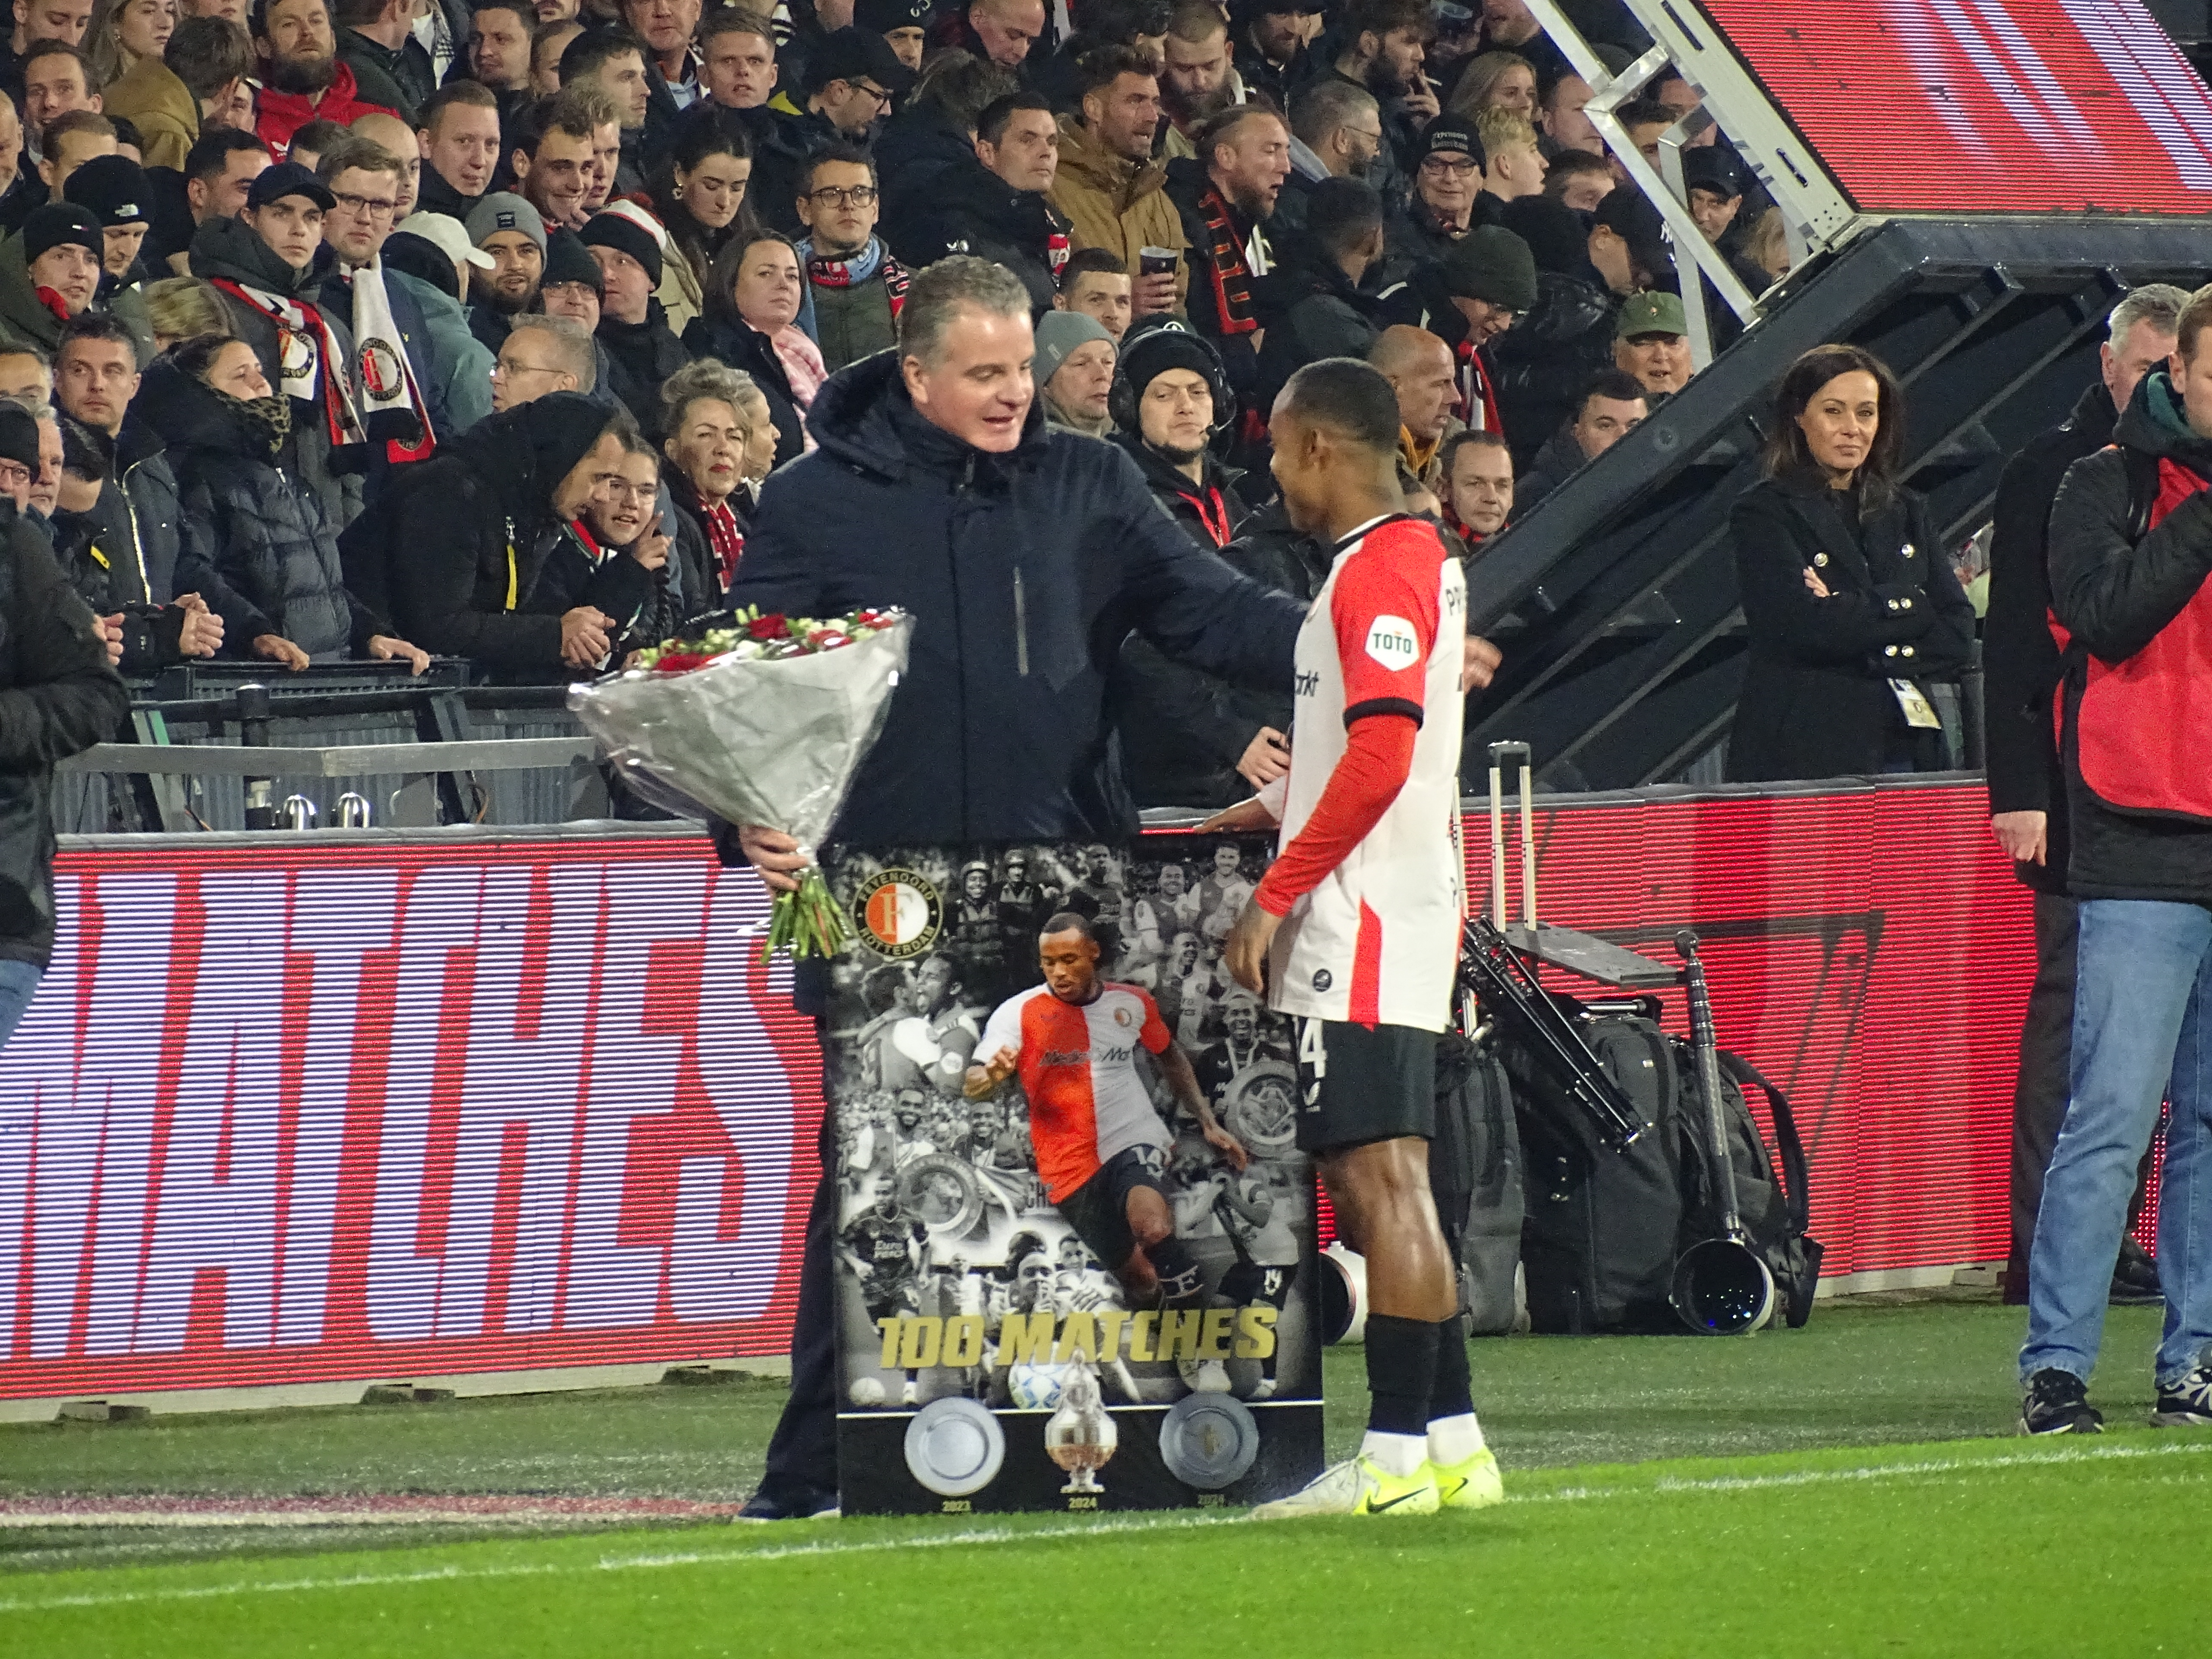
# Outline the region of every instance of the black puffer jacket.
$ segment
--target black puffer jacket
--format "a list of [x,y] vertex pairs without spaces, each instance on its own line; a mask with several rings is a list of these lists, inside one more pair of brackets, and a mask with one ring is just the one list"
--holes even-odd
[[[2051,612],[2071,636],[2065,685],[2066,728],[2063,747],[2072,836],[2067,890],[2077,899],[2143,900],[2212,905],[2212,817],[2203,812],[2204,755],[2212,736],[2201,671],[2212,628],[2212,441],[2190,430],[2165,370],[2147,375],[2112,431],[2113,442],[2069,467],[2051,510],[2049,523]],[[2082,717],[2082,698],[2091,659],[2120,670],[2121,713]],[[2179,476],[2144,481],[2146,532],[2135,532],[2130,453],[2146,464],[2172,462]],[[2106,793],[2102,797],[2084,776],[2085,759]],[[2195,489],[2177,501],[2172,486],[2186,482]],[[2116,684],[2110,677],[2094,696],[2107,696]]]
[[[1896,739],[1909,738],[1915,770],[1937,769],[1942,761],[1939,732],[1911,732],[1890,680],[1954,681],[1968,660],[1972,640],[1972,612],[1938,539],[1923,497],[1894,489],[1857,516],[1858,491],[1832,490],[1824,476],[1805,470],[1769,478],[1740,497],[1730,517],[1741,598],[1749,634],[1748,659],[1730,742],[1727,777],[1737,782],[1871,775],[1882,771]],[[1804,581],[1810,569],[1831,595],[1817,599]]]
[[109,665],[91,612],[70,588],[43,536],[7,501],[0,501],[0,957],[45,966],[52,951],[55,921],[50,870],[55,843],[51,811],[52,769],[56,763],[111,737],[129,711],[128,692]]
[[362,515],[339,539],[349,582],[364,602],[409,641],[433,653],[466,657],[509,680],[556,681],[567,672],[560,656],[560,616],[523,610],[524,600],[534,589],[553,520],[552,492],[598,441],[609,419],[607,409],[577,392],[556,392],[481,421],[427,460],[402,468],[373,513]]
[[121,616],[124,652],[118,665],[122,673],[133,678],[145,678],[182,660],[180,641],[185,614],[179,607],[155,605],[145,599],[143,582],[127,540],[117,537],[102,516],[57,510],[46,530],[56,561],[76,592],[97,617]]
[[706,313],[688,325],[681,343],[692,358],[713,358],[749,375],[763,393],[778,437],[775,462],[778,467],[804,453],[805,429],[784,367],[766,335],[750,326],[709,293]]
[[646,321],[631,325],[604,313],[595,336],[605,350],[613,374],[610,390],[630,410],[645,433],[658,436],[661,418],[660,388],[663,382],[691,359],[667,325],[665,312],[658,298],[650,298]]
[[1554,271],[1538,272],[1536,304],[1486,349],[1495,369],[1493,387],[1516,468],[1526,469],[1547,438],[1573,416],[1591,379],[1613,364],[1613,330],[1619,304],[1600,283]]
[[903,845],[1128,835],[1137,827],[1106,700],[1107,677],[1133,629],[1182,661],[1286,696],[1303,607],[1264,593],[1188,540],[1160,511],[1127,454],[1108,444],[1048,429],[1034,403],[1018,448],[1007,454],[981,453],[928,423],[912,407],[891,354],[879,354],[834,374],[816,399],[810,426],[821,447],[769,479],[730,601],[769,611],[822,616],[874,604],[906,606],[918,619],[908,670],[893,698],[885,729],[862,766],[835,834],[850,845]]
[[1280,263],[1270,280],[1272,309],[1259,355],[1257,410],[1267,410],[1292,374],[1308,363],[1325,357],[1350,356],[1364,359],[1382,330],[1379,301],[1356,286],[1329,252],[1304,230],[1291,230],[1279,239]]
[[182,532],[178,579],[223,617],[226,653],[246,656],[256,636],[274,634],[288,639],[318,661],[342,659],[375,631],[347,593],[334,530],[313,495],[275,463],[266,428],[250,420],[241,405],[161,359],[148,371],[133,409],[164,439],[179,481]]

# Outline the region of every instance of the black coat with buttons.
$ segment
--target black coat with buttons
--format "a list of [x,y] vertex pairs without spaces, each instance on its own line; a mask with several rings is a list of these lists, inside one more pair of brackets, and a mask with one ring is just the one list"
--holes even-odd
[[[1882,771],[1894,740],[1909,733],[1892,678],[1929,683],[1956,679],[1970,659],[1974,623],[1971,606],[1942,551],[1923,499],[1909,490],[1891,489],[1858,507],[1861,493],[1832,490],[1818,474],[1790,471],[1763,482],[1737,501],[1730,528],[1751,649],[1730,743],[1728,777],[1747,781],[1869,775]],[[1940,763],[1938,733],[1914,738],[1922,770]],[[1829,598],[1817,598],[1804,580],[1808,569],[1827,587]]]

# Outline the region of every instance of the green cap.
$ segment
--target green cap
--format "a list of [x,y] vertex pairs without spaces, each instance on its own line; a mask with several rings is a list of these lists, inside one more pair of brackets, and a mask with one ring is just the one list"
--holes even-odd
[[1625,301],[1617,320],[1616,339],[1626,339],[1649,334],[1686,335],[1688,331],[1683,302],[1677,295],[1655,290],[1634,294]]

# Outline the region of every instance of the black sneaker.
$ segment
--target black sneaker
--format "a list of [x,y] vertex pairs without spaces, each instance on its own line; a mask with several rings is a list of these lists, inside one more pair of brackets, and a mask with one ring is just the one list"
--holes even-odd
[[755,1492],[734,1518],[747,1522],[838,1518],[841,1513],[838,1494],[811,1488],[796,1491],[772,1491],[765,1486]]
[[2021,1433],[2038,1436],[2067,1433],[2099,1433],[2102,1428],[2102,1415],[2087,1403],[2084,1380],[2059,1368],[2039,1370],[2028,1379],[2020,1425]]
[[2197,1427],[2212,1425],[2212,1363],[2202,1363],[2172,1384],[2160,1386],[2151,1421],[2154,1425],[2166,1427]]
[[2154,1259],[2132,1238],[2124,1237],[2117,1261],[2109,1297],[2114,1305],[2146,1305],[2164,1302],[2163,1291]]

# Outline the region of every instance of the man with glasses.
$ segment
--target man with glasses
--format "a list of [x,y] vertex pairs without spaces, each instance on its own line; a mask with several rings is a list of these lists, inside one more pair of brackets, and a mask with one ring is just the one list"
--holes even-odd
[[597,383],[595,342],[580,324],[567,317],[529,316],[520,319],[501,347],[492,373],[494,411],[504,411],[557,391],[594,392]]
[[1466,426],[1480,430],[1504,431],[1492,383],[1494,372],[1483,349],[1534,305],[1538,293],[1534,258],[1524,240],[1499,226],[1478,226],[1437,258],[1417,266],[1408,278],[1381,295],[1382,320],[1431,332],[1450,348],[1455,360],[1458,416]]
[[1380,108],[1373,94],[1340,78],[1333,77],[1302,86],[1290,104],[1291,166],[1276,210],[1287,224],[1304,224],[1310,194],[1316,185],[1331,177],[1349,177],[1368,182],[1383,138]]
[[799,321],[817,340],[826,368],[832,373],[895,343],[896,314],[904,300],[908,271],[888,255],[875,232],[879,201],[876,166],[866,150],[842,143],[816,155],[803,173],[796,208],[807,234],[797,245],[806,281]]
[[761,131],[744,123],[756,144],[750,198],[766,225],[795,237],[805,233],[805,221],[794,209],[811,158],[836,144],[866,144],[894,97],[909,88],[915,79],[881,34],[850,27],[830,33],[805,56],[803,104],[791,89],[777,93],[763,111],[772,124]]

